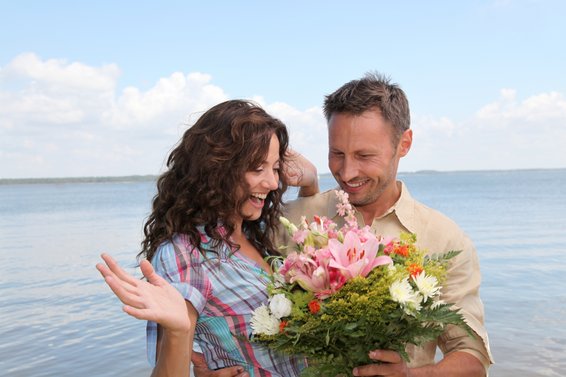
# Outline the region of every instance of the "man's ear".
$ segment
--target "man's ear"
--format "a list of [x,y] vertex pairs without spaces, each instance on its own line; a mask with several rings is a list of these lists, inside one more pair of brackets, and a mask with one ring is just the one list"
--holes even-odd
[[401,136],[398,146],[398,150],[400,158],[401,157],[403,157],[407,155],[411,147],[413,134],[411,129],[406,129]]

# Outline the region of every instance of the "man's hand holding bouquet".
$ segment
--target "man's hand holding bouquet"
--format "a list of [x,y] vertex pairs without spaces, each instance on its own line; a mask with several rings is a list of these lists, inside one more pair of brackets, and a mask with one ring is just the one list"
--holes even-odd
[[377,349],[388,349],[398,352],[407,362],[409,357],[405,350],[407,344],[419,345],[437,338],[448,324],[461,326],[469,330],[462,316],[439,298],[449,259],[457,255],[458,251],[430,256],[415,246],[416,234],[403,234],[397,239],[377,238],[368,226],[359,227],[346,193],[337,190],[339,201],[337,212],[347,220],[343,227],[324,217],[315,216],[311,223],[304,218],[298,226],[283,218],[281,220],[298,247],[279,263],[274,263],[274,271],[269,289],[269,302],[255,310],[251,320],[253,331],[252,339],[280,351],[292,354],[302,354],[309,359],[309,367],[304,372],[305,376],[336,376],[341,374],[351,376],[354,367],[373,363],[368,352]]

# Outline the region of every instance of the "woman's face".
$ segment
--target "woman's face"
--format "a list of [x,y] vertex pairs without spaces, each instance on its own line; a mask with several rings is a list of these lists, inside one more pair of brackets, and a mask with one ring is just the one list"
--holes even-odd
[[264,160],[258,168],[249,171],[245,173],[245,180],[249,188],[250,195],[245,201],[241,208],[241,217],[247,220],[257,220],[261,215],[265,200],[270,191],[276,190],[279,186],[279,172],[280,168],[279,153],[279,141],[274,133],[271,138],[268,152]]

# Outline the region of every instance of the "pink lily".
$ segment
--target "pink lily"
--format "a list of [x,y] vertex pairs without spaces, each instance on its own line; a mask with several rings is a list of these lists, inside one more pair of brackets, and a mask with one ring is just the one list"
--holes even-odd
[[333,256],[329,263],[329,267],[335,268],[340,270],[347,280],[359,276],[366,277],[372,269],[379,265],[392,264],[393,262],[389,256],[376,256],[381,242],[371,233],[364,233],[362,237],[353,231],[348,231],[346,234],[342,243],[334,239],[329,240],[328,248]]
[[320,265],[316,259],[312,257],[312,249],[308,248],[306,252],[300,253],[295,252],[291,253],[287,256],[283,265],[278,272],[285,277],[286,282],[291,283],[298,283],[305,291],[317,292],[328,289],[328,273],[325,265]]

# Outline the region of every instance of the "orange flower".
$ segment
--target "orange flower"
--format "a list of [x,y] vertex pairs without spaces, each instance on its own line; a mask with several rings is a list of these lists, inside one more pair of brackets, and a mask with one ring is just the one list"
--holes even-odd
[[284,330],[286,326],[288,323],[288,321],[282,320],[279,325],[279,331],[280,333],[284,332]]
[[411,264],[410,264],[407,269],[408,270],[412,277],[414,277],[420,274],[423,270],[423,268],[419,265],[415,263]]
[[312,314],[316,314],[320,309],[320,305],[319,301],[315,300],[313,300],[308,303],[308,306],[309,310]]
[[409,247],[406,245],[401,245],[397,247],[394,252],[399,255],[406,257],[408,257],[409,253]]

